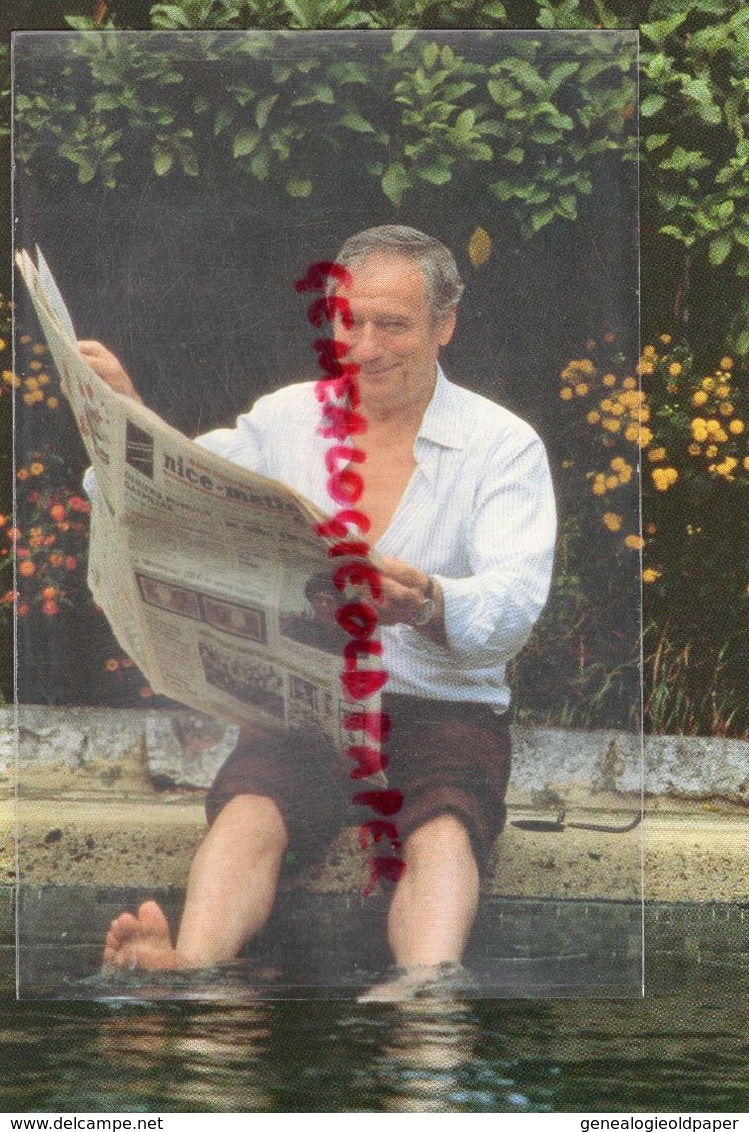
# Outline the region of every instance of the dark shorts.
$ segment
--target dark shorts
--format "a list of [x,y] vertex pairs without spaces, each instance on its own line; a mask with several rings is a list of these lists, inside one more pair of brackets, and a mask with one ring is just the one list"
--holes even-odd
[[[387,767],[387,788],[403,794],[402,807],[387,819],[396,825],[402,843],[417,829],[440,814],[453,813],[468,831],[479,866],[483,871],[493,842],[504,826],[506,814],[504,801],[510,770],[510,733],[506,716],[498,715],[485,705],[453,703],[392,694],[383,696],[382,710],[391,718],[391,734],[383,749],[390,761]],[[343,825],[360,824],[377,816],[371,809],[351,803],[355,793],[373,789],[370,782],[349,780],[342,760],[327,743],[320,743],[294,732],[274,734],[261,730],[243,729],[240,742],[217,774],[206,803],[207,820],[212,823],[224,805],[239,794],[259,794],[274,799],[286,825],[290,848],[300,863],[316,859]]]

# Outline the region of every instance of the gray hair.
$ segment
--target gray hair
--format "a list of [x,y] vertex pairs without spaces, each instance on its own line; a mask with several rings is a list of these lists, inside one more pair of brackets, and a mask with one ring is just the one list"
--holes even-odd
[[372,254],[392,254],[411,260],[419,265],[424,277],[432,317],[436,320],[443,318],[460,301],[464,288],[454,256],[447,247],[438,240],[414,228],[401,225],[383,225],[365,230],[352,236],[345,241],[336,257],[336,262],[344,267],[352,267]]

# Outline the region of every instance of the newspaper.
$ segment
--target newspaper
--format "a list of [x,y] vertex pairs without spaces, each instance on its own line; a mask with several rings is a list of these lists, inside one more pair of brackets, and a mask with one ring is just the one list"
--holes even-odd
[[[36,265],[24,250],[16,256],[96,476],[92,505],[88,582],[118,641],[156,691],[203,712],[231,722],[300,729],[314,738],[326,738],[340,751],[373,739],[355,721],[379,710],[379,692],[355,700],[342,681],[345,645],[352,640],[334,619],[340,604],[358,599],[352,586],[340,593],[331,580],[334,570],[347,559],[328,554],[336,539],[322,536],[317,529],[328,517],[304,497],[276,481],[245,470],[195,444],[136,401],[113,391],[80,356],[70,315],[39,248]],[[380,672],[378,657],[357,656],[357,671]]]

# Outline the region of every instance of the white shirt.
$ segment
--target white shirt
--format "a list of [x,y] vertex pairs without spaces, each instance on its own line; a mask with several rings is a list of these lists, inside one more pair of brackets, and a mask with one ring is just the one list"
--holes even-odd
[[[395,556],[437,578],[444,593],[447,645],[437,645],[406,624],[380,628],[388,677],[385,691],[444,700],[486,703],[503,712],[511,702],[505,680],[505,664],[522,648],[547,598],[551,576],[556,525],[553,490],[544,446],[532,428],[514,414],[485,398],[449,382],[439,368],[435,390],[414,443],[416,467],[388,528],[375,545],[379,553]],[[198,444],[238,464],[287,484],[331,515],[335,510],[328,493],[324,454],[333,442],[317,434],[322,412],[311,382],[291,385],[259,399],[248,413],[238,416],[235,429],[219,429],[196,438]]]

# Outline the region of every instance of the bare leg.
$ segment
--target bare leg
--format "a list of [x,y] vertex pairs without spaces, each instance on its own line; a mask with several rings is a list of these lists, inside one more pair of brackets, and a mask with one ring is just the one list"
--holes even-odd
[[403,967],[434,966],[446,961],[460,961],[471,930],[478,906],[479,876],[468,833],[463,825],[454,815],[448,813],[439,816],[418,829],[407,839],[404,849],[406,870],[395,891],[390,909],[388,925],[389,940],[396,964]]
[[138,967],[155,970],[213,966],[234,959],[244,944],[260,930],[269,916],[275,897],[278,875],[287,844],[286,829],[275,802],[261,795],[238,795],[222,809],[197,852],[190,871],[186,901],[176,947],[172,946],[165,917],[153,901],[142,904],[137,917],[126,912],[111,923],[104,951],[104,967]]
[[404,851],[406,870],[395,891],[389,912],[388,937],[396,965],[404,970],[394,981],[378,984],[360,996],[360,1001],[379,1001],[398,1000],[412,996],[424,984],[433,980],[440,963],[460,963],[476,914],[479,890],[479,873],[467,830],[454,815],[448,813],[439,816],[418,829],[406,840]]

